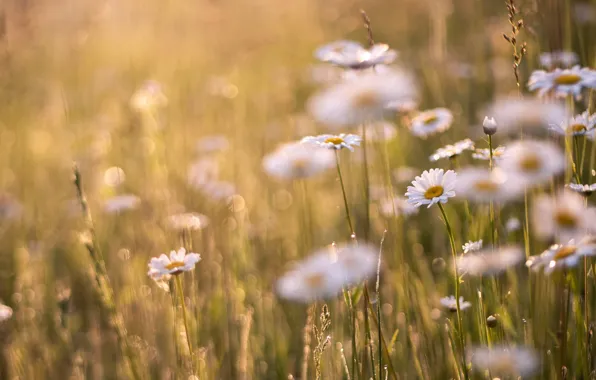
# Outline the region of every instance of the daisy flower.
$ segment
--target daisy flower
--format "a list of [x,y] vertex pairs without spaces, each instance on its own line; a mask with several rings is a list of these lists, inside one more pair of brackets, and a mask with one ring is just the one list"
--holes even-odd
[[228,150],[230,145],[229,140],[225,136],[221,135],[214,135],[210,136],[206,136],[198,140],[196,145],[196,149],[199,154],[211,154]]
[[[450,296],[441,298],[440,300],[440,304],[451,312],[457,312],[457,305],[458,303],[453,295]],[[463,297],[459,297],[459,307],[461,311],[462,311],[472,306],[471,302],[466,301],[465,302]]]
[[137,208],[140,204],[141,201],[139,197],[129,194],[120,195],[114,196],[106,200],[104,204],[104,210],[109,213],[116,213]]
[[314,300],[335,297],[346,286],[360,282],[376,272],[377,250],[368,245],[348,245],[339,247],[333,246],[315,251],[312,255],[298,264],[289,272],[284,275],[277,283],[277,291],[282,298],[309,303]]
[[380,142],[393,140],[397,135],[397,129],[394,124],[389,122],[383,121],[379,121],[371,124],[367,124],[361,128],[361,133],[363,136],[365,131],[367,141]]
[[215,159],[208,157],[194,161],[189,167],[187,173],[187,180],[189,185],[194,188],[198,189],[210,182],[215,181],[219,177],[220,171],[220,167],[218,163]]
[[539,359],[535,352],[529,348],[498,346],[493,346],[492,348],[484,347],[473,348],[470,353],[470,359],[472,363],[472,367],[479,372],[489,371],[492,377],[509,378],[528,377],[535,373],[539,365]]
[[575,244],[573,239],[566,244],[555,244],[539,255],[529,257],[526,262],[526,266],[531,269],[537,271],[544,267],[544,274],[550,274],[556,269],[573,267],[577,265],[582,257],[587,256],[592,256],[596,255],[596,245],[591,239],[585,239],[576,244]]
[[554,51],[552,52],[547,52],[541,53],[539,57],[540,65],[548,69],[551,69],[557,66],[570,67],[578,63],[579,59],[576,53],[567,51]]
[[588,68],[581,68],[577,65],[567,69],[563,69],[557,68],[553,71],[536,70],[532,73],[528,82],[528,89],[531,91],[538,91],[540,97],[553,93],[555,97],[564,98],[571,95],[577,99],[581,98],[581,93],[584,88],[594,88],[596,85],[596,73],[592,70]]
[[474,143],[471,139],[466,139],[458,142],[452,145],[447,145],[444,147],[438,149],[434,154],[430,156],[430,161],[436,161],[440,159],[447,158],[451,159],[461,154],[466,150],[474,150]]
[[555,144],[548,142],[543,142],[532,140],[525,140],[515,142],[509,145],[505,154],[502,159],[498,162],[498,166],[506,173],[512,182],[517,181],[521,184],[529,186],[537,186],[549,181],[553,176],[562,172],[565,168],[565,158],[563,152]]
[[185,213],[175,214],[167,217],[166,222],[167,226],[172,229],[180,231],[187,230],[199,230],[204,228],[208,226],[210,222],[209,218],[207,216],[194,212]]
[[0,304],[0,322],[7,320],[12,317],[13,313],[13,309],[8,306],[1,303]]
[[394,61],[398,54],[386,44],[375,44],[370,49],[366,49],[356,42],[350,41],[337,41],[319,48],[314,52],[315,57],[321,61],[331,63],[344,68],[355,69],[364,69],[372,67],[379,64],[388,64]]
[[[490,160],[490,153],[489,149],[475,149],[474,154],[473,152],[472,156],[474,159],[483,160]],[[505,152],[506,148],[504,146],[500,146],[498,147],[493,149],[493,157],[492,157],[494,162],[497,162],[501,160]]]
[[497,99],[484,113],[492,115],[499,124],[499,132],[511,134],[516,134],[521,131],[529,133],[541,133],[552,124],[556,124],[564,121],[567,117],[567,112],[565,106],[557,102],[546,103],[537,98],[512,98],[507,97]]
[[558,241],[566,241],[579,238],[591,232],[596,232],[596,209],[586,207],[584,198],[578,194],[568,190],[566,190],[553,197],[543,194],[538,196],[533,203],[532,215],[533,227],[537,237],[545,239],[550,238],[554,238]]
[[267,174],[273,177],[284,180],[306,178],[319,174],[335,166],[335,155],[329,150],[313,146],[296,143],[291,143],[283,145],[275,151],[266,156],[263,160],[263,167]]
[[425,171],[412,182],[412,186],[408,186],[405,196],[408,197],[407,202],[417,207],[424,205],[428,205],[427,209],[434,204],[439,203],[447,203],[448,199],[455,196],[456,173],[450,169],[446,172],[442,169],[432,169],[429,171]]
[[185,248],[181,248],[177,251],[171,250],[169,257],[167,255],[163,254],[156,258],[152,258],[148,264],[149,268],[148,275],[153,278],[169,275],[177,275],[187,271],[193,270],[195,266],[201,259],[200,255],[196,253],[188,253],[187,255]]
[[434,134],[445,131],[450,128],[453,121],[453,114],[448,108],[436,108],[422,112],[412,118],[409,128],[412,134],[419,137],[425,138]]
[[521,223],[519,219],[514,217],[512,217],[508,219],[505,225],[507,232],[513,232],[519,230],[521,227]]
[[566,187],[574,191],[583,195],[587,196],[591,195],[595,190],[596,192],[596,183],[592,184],[587,184],[583,185],[581,184],[571,183],[566,185]]
[[222,181],[219,180],[215,181],[210,181],[201,186],[198,190],[205,196],[213,201],[223,201],[227,200],[231,197],[236,194],[237,190],[235,184],[229,181]]
[[103,181],[106,186],[113,187],[117,187],[123,184],[126,178],[125,172],[122,168],[114,166],[107,169],[104,173],[103,177]]
[[521,262],[525,257],[523,250],[516,246],[510,246],[501,248],[497,250],[493,249],[477,250],[479,251],[457,257],[456,264],[460,273],[466,273],[474,276],[491,275],[500,273]]
[[138,112],[148,111],[168,105],[168,100],[164,93],[163,93],[161,84],[155,81],[151,80],[145,82],[132,96],[130,100],[130,105],[132,109]]
[[392,102],[409,102],[416,96],[416,90],[412,78],[401,71],[393,70],[386,73],[367,73],[342,82],[315,95],[309,100],[307,108],[315,120],[332,128],[356,126],[381,120],[386,115],[386,105]]
[[502,202],[508,201],[523,196],[524,188],[519,182],[513,181],[508,181],[502,170],[496,169],[492,171],[487,169],[470,167],[462,169],[458,173],[458,179],[455,188],[455,192],[460,196],[475,202],[489,202],[493,201]]
[[408,203],[406,199],[401,197],[394,197],[392,198],[386,198],[382,200],[379,206],[379,210],[382,215],[386,217],[396,217],[401,215],[408,216],[418,213],[418,207]]
[[309,136],[305,137],[300,141],[303,143],[312,144],[326,148],[331,149],[339,150],[343,148],[347,148],[351,151],[354,151],[354,146],[359,146],[362,139],[360,136],[352,134],[342,134],[336,135],[326,134],[315,136]]
[[477,241],[474,241],[470,240],[462,246],[462,247],[464,254],[480,250],[483,246],[483,240],[481,239]]
[[560,135],[585,136],[593,140],[595,136],[596,116],[590,115],[588,111],[586,111],[581,114],[575,116],[562,123],[550,125],[550,129]]

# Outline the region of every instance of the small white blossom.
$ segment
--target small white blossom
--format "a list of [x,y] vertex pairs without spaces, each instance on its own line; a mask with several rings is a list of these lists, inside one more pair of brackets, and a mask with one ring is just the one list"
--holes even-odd
[[337,135],[333,135],[327,134],[315,136],[309,136],[305,137],[300,141],[303,143],[312,144],[326,148],[331,149],[339,150],[343,148],[347,148],[351,151],[354,151],[354,146],[359,146],[362,139],[360,136],[352,134],[342,134]]
[[586,238],[576,244],[574,240],[569,241],[567,244],[555,244],[541,254],[536,256],[530,256],[526,262],[527,267],[536,271],[544,268],[544,274],[549,274],[557,269],[573,267],[577,265],[582,257],[596,255],[596,243],[590,238]]
[[547,52],[541,53],[539,57],[540,65],[548,69],[554,68],[558,66],[563,67],[571,67],[579,62],[579,58],[576,53],[572,52],[564,51],[554,51],[552,52]]
[[553,93],[555,97],[564,98],[571,95],[577,99],[581,98],[583,88],[592,88],[596,87],[596,72],[588,68],[580,68],[580,66],[575,66],[568,69],[556,69],[552,71],[537,70],[532,73],[528,82],[528,88],[531,92],[537,90],[540,97]]
[[471,302],[466,301],[465,302],[463,297],[459,297],[459,302],[456,302],[455,296],[451,295],[453,296],[444,297],[440,299],[440,302],[442,306],[448,309],[448,310],[452,312],[456,312],[458,304],[461,311],[462,311],[472,306]]
[[596,136],[596,115],[590,115],[588,111],[586,111],[581,114],[575,116],[559,124],[551,124],[550,129],[560,135],[585,136],[593,141]]
[[480,250],[458,257],[456,263],[459,273],[475,276],[492,275],[500,273],[521,262],[525,257],[523,250],[516,246],[504,247],[498,249],[490,249]]
[[503,159],[498,162],[498,166],[506,173],[510,181],[529,186],[538,186],[547,182],[554,176],[561,173],[565,168],[565,156],[559,147],[552,143],[532,140],[527,139],[515,142],[509,145]]
[[477,241],[469,241],[462,246],[463,251],[465,254],[476,251],[482,249],[483,245],[483,240],[481,239]]
[[0,322],[7,320],[12,317],[13,313],[13,309],[8,306],[1,303],[0,304]]
[[422,112],[412,118],[409,128],[413,135],[423,138],[445,131],[450,128],[453,121],[453,114],[448,108],[436,108]]
[[459,141],[452,145],[447,145],[443,147],[438,149],[434,154],[430,156],[430,161],[436,161],[440,159],[447,158],[451,159],[461,154],[466,150],[474,150],[474,142],[468,138],[463,140]]
[[313,146],[297,143],[291,143],[282,146],[268,155],[263,160],[263,166],[266,173],[273,177],[285,180],[307,178],[321,173],[335,166],[335,155],[329,150]]
[[180,231],[185,230],[199,230],[204,228],[208,226],[210,222],[209,218],[207,216],[194,212],[185,213],[175,214],[170,216],[166,219],[166,223],[169,228]]
[[488,118],[486,115],[483,121],[483,130],[486,135],[493,135],[496,133],[498,125],[494,118]]
[[366,49],[356,42],[350,41],[337,41],[319,48],[315,52],[315,57],[321,61],[331,63],[344,68],[355,69],[366,69],[381,64],[388,64],[393,62],[397,58],[397,53],[385,44],[375,44],[370,49]]
[[149,268],[148,275],[152,278],[157,278],[168,275],[177,275],[183,272],[193,270],[195,266],[201,259],[200,255],[196,253],[188,253],[187,255],[185,248],[181,248],[177,251],[171,250],[169,257],[167,255],[163,254],[156,258],[152,258],[149,263]]
[[448,199],[455,196],[455,191],[454,191],[457,173],[449,169],[446,173],[443,169],[432,169],[429,171],[425,171],[412,182],[412,186],[408,186],[405,196],[409,198],[407,202],[417,207],[427,204],[429,209],[433,204],[440,203],[447,203]]
[[[472,155],[473,159],[484,160],[490,160],[490,150],[488,149],[475,149],[475,151]],[[505,152],[506,148],[504,146],[500,146],[496,148],[494,148],[492,154],[493,152],[492,158],[494,162],[497,162],[501,160]]]
[[536,353],[529,348],[517,347],[494,346],[491,348],[485,347],[473,348],[470,353],[471,360],[473,369],[479,372],[490,371],[492,377],[496,378],[525,378],[533,375],[539,367],[539,359]]
[[591,195],[592,193],[596,191],[596,183],[592,184],[587,184],[583,185],[581,184],[571,183],[566,185],[566,187],[576,192],[584,195],[587,196]]

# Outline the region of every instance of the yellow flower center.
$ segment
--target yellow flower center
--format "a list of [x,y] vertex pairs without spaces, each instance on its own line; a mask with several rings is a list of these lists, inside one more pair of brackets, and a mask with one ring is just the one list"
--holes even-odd
[[379,98],[377,93],[372,90],[365,90],[353,96],[352,102],[352,106],[356,108],[363,108],[372,107],[376,106],[379,102]]
[[579,124],[574,124],[569,127],[569,129],[573,132],[579,133],[584,132],[588,129],[587,128],[585,125]]
[[438,197],[442,195],[444,191],[443,187],[439,185],[435,186],[433,186],[427,189],[425,193],[424,192],[424,197],[427,199],[432,199],[436,197]]
[[318,289],[323,287],[324,283],[324,275],[321,273],[314,273],[306,276],[305,281],[306,284],[309,288],[314,289]]
[[490,180],[479,180],[474,183],[473,187],[477,190],[483,192],[491,193],[497,190],[498,189],[498,185],[494,182]]
[[[176,261],[172,261],[171,263],[165,266],[166,269],[170,271],[175,270],[178,268],[180,268],[184,267],[185,263],[184,262]],[[180,269],[173,273],[174,274],[180,273],[182,270]]]
[[541,161],[536,155],[532,154],[533,155],[527,155],[520,160],[519,165],[520,169],[524,172],[528,172],[531,173],[539,171],[541,169],[542,165]]
[[430,124],[435,122],[440,118],[435,114],[429,114],[421,117],[423,123],[426,124]]
[[581,79],[582,78],[578,75],[572,74],[563,74],[554,79],[554,83],[558,85],[573,85],[578,83]]
[[572,228],[576,227],[577,223],[577,219],[575,215],[566,210],[560,210],[555,213],[555,217],[554,218],[558,226],[560,226],[564,228]]
[[565,246],[559,249],[555,254],[553,258],[553,260],[558,261],[556,260],[561,260],[573,255],[577,251],[577,247],[572,245],[568,245],[570,246]]
[[335,136],[331,137],[330,137],[325,140],[324,143],[330,143],[335,145],[339,145],[343,143],[344,143],[344,141],[341,137]]

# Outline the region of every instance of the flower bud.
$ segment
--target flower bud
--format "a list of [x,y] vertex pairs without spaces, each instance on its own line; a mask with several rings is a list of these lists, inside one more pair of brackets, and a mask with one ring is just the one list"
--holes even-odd
[[485,116],[483,123],[483,129],[485,134],[488,135],[493,135],[496,133],[497,129],[497,124],[494,118],[489,118]]
[[487,318],[486,323],[489,328],[493,328],[497,326],[498,324],[498,319],[493,315],[491,315]]

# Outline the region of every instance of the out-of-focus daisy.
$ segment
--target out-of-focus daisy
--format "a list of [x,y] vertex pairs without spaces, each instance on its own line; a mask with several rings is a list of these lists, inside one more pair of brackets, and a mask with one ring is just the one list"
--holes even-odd
[[580,66],[575,66],[568,69],[563,69],[557,68],[553,71],[538,70],[533,72],[530,77],[528,83],[528,89],[531,91],[538,91],[538,96],[542,96],[553,93],[555,97],[565,98],[570,95],[580,99],[583,88],[594,88],[596,84],[596,73],[592,70],[588,68],[580,68]]
[[201,259],[200,255],[196,253],[187,253],[184,248],[181,248],[177,251],[171,250],[169,257],[167,255],[163,254],[156,258],[152,258],[148,264],[149,268],[148,275],[153,278],[168,275],[177,275],[187,271],[193,270],[195,266]]
[[572,190],[583,195],[587,196],[591,195],[595,190],[596,192],[596,183],[592,184],[588,184],[582,185],[583,184],[570,183],[565,186]]
[[561,135],[584,136],[594,140],[596,128],[596,116],[590,115],[588,111],[586,111],[581,114],[575,116],[559,124],[552,124],[550,127],[551,130]]
[[567,118],[566,108],[561,103],[555,102],[546,103],[537,98],[521,98],[517,97],[513,98],[506,97],[497,99],[484,114],[492,115],[499,124],[499,133],[516,134],[520,132],[529,133],[542,133],[552,124],[557,124],[563,121]]
[[126,176],[124,171],[122,168],[114,166],[109,168],[104,172],[103,179],[104,184],[110,187],[116,187],[121,185],[125,180]]
[[366,49],[356,42],[350,41],[337,41],[321,47],[316,50],[314,55],[318,59],[324,62],[328,62],[344,68],[355,69],[365,69],[380,64],[388,64],[394,61],[398,54],[386,44],[375,44],[370,49]]
[[132,96],[130,100],[130,105],[132,109],[139,112],[149,111],[168,105],[168,100],[163,92],[161,84],[155,81],[151,80],[145,82]]
[[568,190],[566,190],[553,197],[543,194],[538,196],[533,203],[532,216],[533,227],[534,231],[539,238],[554,238],[558,241],[566,241],[581,238],[588,233],[596,232],[596,209],[586,207],[584,198],[578,194]]
[[382,200],[379,206],[379,210],[383,216],[388,217],[396,217],[402,215],[407,216],[419,213],[418,212],[418,207],[408,203],[406,199],[401,197],[395,197],[391,198],[386,198]]
[[549,181],[553,176],[562,172],[565,168],[565,158],[563,153],[554,143],[529,140],[524,140],[515,142],[509,145],[506,152],[498,163],[499,167],[502,168],[512,182],[517,181],[521,184],[529,186],[537,186]]
[[1,303],[0,304],[0,322],[2,322],[12,317],[13,313],[13,309],[8,306]]
[[493,346],[492,348],[484,347],[473,348],[470,353],[470,357],[473,369],[479,372],[489,371],[492,377],[507,378],[514,378],[531,376],[538,369],[539,361],[537,354],[532,350],[528,348],[499,346]]
[[339,247],[333,246],[315,251],[311,256],[300,263],[277,282],[277,290],[281,297],[292,300],[304,302],[310,302],[314,300],[329,298],[337,295],[346,286],[360,282],[376,272],[376,250],[370,246],[363,246],[348,245]]
[[522,261],[525,256],[523,250],[515,246],[501,248],[497,250],[491,249],[480,250],[475,252],[458,257],[456,264],[460,273],[466,273],[470,275],[476,276],[496,274],[504,271]]
[[307,178],[321,173],[335,166],[335,155],[329,150],[313,146],[296,143],[291,143],[282,146],[275,151],[266,156],[263,160],[263,166],[267,174],[273,177],[286,180],[291,179]]
[[521,223],[519,219],[514,217],[512,217],[508,219],[505,225],[506,230],[509,232],[513,232],[519,230],[521,227]]
[[[441,305],[447,309],[451,312],[456,312],[457,310],[457,305],[458,303],[453,295],[450,296],[441,298],[440,301]],[[459,297],[459,307],[461,311],[462,311],[472,306],[471,302],[466,301],[465,302],[463,297]]]
[[137,208],[141,202],[140,198],[131,194],[115,195],[104,202],[104,210],[109,213],[116,213]]
[[362,139],[360,136],[352,134],[342,134],[336,135],[326,134],[315,136],[309,136],[305,137],[300,141],[303,143],[312,144],[326,148],[331,149],[339,150],[343,148],[347,148],[351,151],[354,151],[354,146],[359,146]]
[[481,239],[477,241],[469,241],[462,246],[463,251],[465,254],[476,251],[482,249],[483,245],[483,240]]
[[371,123],[383,119],[386,112],[386,105],[392,102],[410,102],[416,97],[416,89],[411,76],[401,71],[393,70],[386,73],[367,73],[349,80],[344,81],[313,96],[309,101],[307,107],[315,120],[333,129],[358,126],[367,123]]
[[[489,149],[475,149],[474,154],[473,152],[472,156],[474,159],[483,160],[490,160],[490,153]],[[493,150],[493,157],[492,157],[494,162],[497,162],[501,160],[505,152],[506,148],[504,146],[500,146],[494,149]]]
[[539,57],[540,65],[548,69],[551,69],[558,66],[563,67],[570,67],[578,63],[579,59],[576,53],[567,51],[555,51],[551,52],[547,52],[541,53]]
[[409,128],[412,134],[419,137],[425,138],[434,134],[445,131],[450,128],[453,121],[453,114],[448,108],[436,108],[422,112],[412,118]]
[[461,154],[466,150],[474,150],[474,142],[468,138],[463,140],[459,141],[452,145],[447,145],[443,147],[438,149],[434,154],[430,156],[430,161],[436,161],[440,159],[447,158],[451,159]]
[[222,201],[227,200],[238,192],[234,183],[227,181],[218,180],[216,181],[210,181],[201,186],[198,190],[204,195],[208,198],[214,201]]
[[199,230],[204,228],[208,226],[210,222],[209,218],[202,214],[194,212],[190,212],[186,213],[175,214],[167,217],[166,222],[169,228],[176,230]]
[[414,100],[408,101],[394,101],[387,104],[386,107],[387,110],[393,111],[399,114],[408,114],[414,112],[418,109],[418,102]]
[[425,171],[412,182],[412,186],[408,186],[405,196],[408,197],[407,202],[417,207],[427,204],[429,209],[433,204],[440,203],[446,203],[450,197],[455,197],[456,172],[449,170],[445,173],[443,169],[432,169],[429,171]]
[[196,189],[200,188],[210,182],[216,181],[219,176],[220,170],[219,164],[215,159],[211,158],[202,158],[195,161],[189,166],[187,174],[188,182],[190,186]]
[[562,269],[576,266],[582,257],[587,256],[592,256],[596,255],[596,243],[590,239],[585,239],[576,244],[573,239],[566,244],[557,244],[553,245],[548,249],[539,255],[529,257],[525,265],[532,270],[539,270],[544,268],[544,274],[549,274],[558,269]]
[[523,195],[524,188],[518,181],[508,181],[503,171],[497,168],[492,171],[486,169],[470,167],[462,169],[458,172],[458,179],[455,188],[455,192],[460,196],[475,202],[492,202],[490,201],[503,202],[514,199]]
[[389,141],[393,139],[397,136],[397,129],[394,124],[386,121],[380,121],[375,123],[367,124],[361,128],[363,133],[365,129],[366,137],[367,141],[374,141],[376,142]]
[[225,136],[221,135],[212,135],[203,137],[197,141],[196,148],[197,152],[201,154],[210,154],[214,153],[221,152],[228,150],[230,145],[229,140]]

